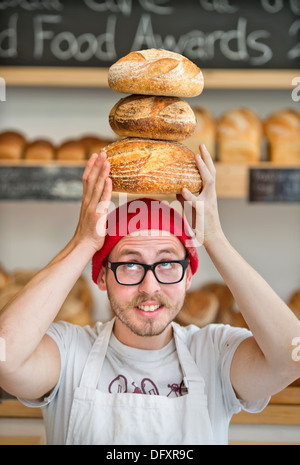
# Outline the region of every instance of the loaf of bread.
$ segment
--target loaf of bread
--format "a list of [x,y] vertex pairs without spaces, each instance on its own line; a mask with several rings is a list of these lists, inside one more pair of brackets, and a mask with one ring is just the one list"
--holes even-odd
[[264,122],[264,132],[269,143],[270,161],[283,164],[300,164],[300,112],[292,109],[287,109],[285,110],[277,111],[270,115]]
[[103,148],[112,143],[115,142],[115,139],[103,138],[99,137],[95,135],[86,135],[81,138],[80,138],[78,142],[80,142],[84,146],[86,154],[86,158],[88,158],[94,153],[100,153]]
[[196,121],[196,125],[194,133],[182,143],[195,153],[199,153],[199,148],[200,144],[204,144],[208,150],[212,158],[215,159],[217,126],[216,121],[212,113],[208,109],[200,107],[194,107],[193,110],[195,115]]
[[217,316],[219,304],[218,305],[218,300],[214,294],[207,291],[199,290],[194,291],[187,292],[185,299],[184,304],[182,308],[177,316],[176,321],[183,325],[187,325],[192,324],[202,327],[215,322]]
[[37,274],[39,270],[37,269],[26,269],[28,268],[22,268],[14,270],[11,274],[11,283],[14,285],[20,286],[24,286]]
[[22,290],[23,286],[19,285],[9,284],[6,287],[1,290],[0,295],[0,313],[7,304],[15,297],[18,292]]
[[0,291],[8,285],[10,281],[10,276],[8,272],[4,269],[4,267],[0,265]]
[[296,290],[290,297],[288,303],[288,305],[300,321],[300,290]]
[[80,161],[85,159],[86,157],[86,153],[85,149],[84,144],[79,141],[74,140],[70,140],[63,143],[58,147],[57,152],[57,159],[60,160]]
[[261,120],[255,112],[248,108],[235,108],[227,111],[223,114],[218,123],[218,157],[220,162],[241,163],[256,162],[260,160],[261,154],[261,145],[263,133],[263,129]]
[[188,59],[179,54],[161,49],[149,49],[129,53],[110,67],[108,77],[108,82],[111,89],[117,92],[128,94],[136,94],[166,96],[183,97],[194,97],[201,94],[204,86],[204,79],[201,70],[193,63]]
[[122,137],[131,137],[178,141],[184,139],[193,133],[196,125],[195,115],[189,104],[183,100],[177,97],[166,97],[152,96],[132,95],[122,99],[112,108],[109,117],[109,122],[111,127],[115,133]]
[[0,134],[0,159],[17,160],[23,157],[23,151],[26,141],[25,137],[21,133],[13,131],[5,131]]
[[27,144],[26,145],[24,152],[24,158],[30,160],[50,160],[54,159],[55,153],[55,148],[51,142],[47,140],[42,139],[38,139]]
[[207,292],[214,294],[218,300],[218,311],[217,322],[225,324],[231,324],[231,318],[235,302],[232,294],[229,289],[224,283],[220,282],[211,282],[201,287],[201,290]]
[[124,192],[138,194],[144,193],[159,194],[180,193],[183,187],[187,188],[192,192],[200,192],[202,185],[202,181],[194,159],[194,154],[187,148],[179,143],[146,139],[127,138],[114,143],[105,148],[106,153],[111,166],[110,173],[114,191]]

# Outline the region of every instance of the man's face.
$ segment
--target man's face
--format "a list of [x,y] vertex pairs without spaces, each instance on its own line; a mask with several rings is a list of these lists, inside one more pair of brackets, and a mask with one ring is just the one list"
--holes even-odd
[[[126,286],[118,284],[111,269],[105,268],[100,275],[98,283],[100,289],[107,290],[111,306],[117,318],[116,325],[124,336],[158,336],[171,328],[170,324],[182,307],[186,291],[190,287],[191,277],[190,265],[185,275],[181,282],[174,284],[160,284],[156,279],[152,271],[148,271],[140,285]],[[170,235],[157,237],[143,231],[143,235],[123,237],[116,245],[109,256],[109,262],[123,262],[127,261],[151,264],[161,261],[176,260],[185,260],[186,250],[177,237]]]

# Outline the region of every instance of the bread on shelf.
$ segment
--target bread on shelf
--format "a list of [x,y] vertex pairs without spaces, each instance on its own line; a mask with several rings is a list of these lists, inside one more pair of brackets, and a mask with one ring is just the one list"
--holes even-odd
[[285,109],[272,113],[264,122],[264,132],[269,144],[270,161],[274,163],[287,164],[293,164],[300,165],[300,112],[293,109]]
[[122,137],[130,137],[145,138],[163,140],[180,141],[191,135],[195,131],[196,122],[195,115],[189,104],[185,101],[177,97],[144,96],[142,95],[131,95],[118,101],[111,110],[109,117],[109,122],[111,127],[116,134]]
[[70,140],[63,142],[57,149],[56,157],[58,160],[73,161],[78,161],[85,160],[86,158],[86,152],[85,147],[83,143],[77,140]]
[[0,159],[14,160],[18,160],[22,158],[23,154],[24,147],[26,142],[26,139],[24,135],[17,131],[5,131],[0,134]]
[[[84,276],[80,276],[66,298],[62,306],[55,319],[56,322],[62,320],[79,325],[93,325],[94,321],[92,316],[93,306],[93,299],[89,284]],[[39,270],[35,269],[23,268],[17,269],[9,273],[2,267],[0,269],[0,310],[13,299],[18,292],[22,290],[27,283],[32,279]]]
[[203,107],[193,107],[194,112],[196,120],[196,125],[194,133],[182,143],[195,153],[199,153],[199,148],[200,144],[204,144],[208,150],[211,156],[215,161],[216,157],[216,145],[217,127],[216,120],[214,116],[211,111]]
[[183,306],[176,318],[177,322],[183,325],[193,324],[200,327],[204,327],[208,324],[215,322],[216,317],[218,312],[219,305],[217,297],[212,293],[207,291],[201,290],[187,292]]
[[53,144],[49,141],[45,139],[38,139],[33,141],[26,144],[24,151],[24,158],[28,160],[53,160],[55,157],[55,148]]
[[0,264],[0,291],[6,287],[9,284],[10,280],[10,276],[9,274],[4,267]]
[[220,162],[233,163],[254,163],[260,161],[261,155],[261,147],[263,132],[262,122],[258,115],[257,115],[251,108],[234,108],[227,111],[222,115],[218,122],[218,159]]
[[84,145],[87,160],[94,153],[98,153],[98,154],[108,145],[116,141],[114,140],[116,139],[105,138],[99,137],[101,136],[91,135],[84,135],[77,141]]
[[290,297],[287,304],[297,317],[300,321],[300,289],[296,291],[290,296]]

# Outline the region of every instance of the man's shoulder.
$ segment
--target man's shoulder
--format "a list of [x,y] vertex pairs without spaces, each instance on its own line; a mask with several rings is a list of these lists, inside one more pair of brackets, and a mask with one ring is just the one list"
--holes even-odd
[[94,326],[88,325],[82,326],[61,320],[52,323],[47,331],[47,335],[54,339],[57,343],[64,342],[64,345],[70,345],[73,343],[83,342],[85,341],[91,344],[95,341],[97,337],[101,332],[105,325],[106,324],[100,321],[95,322]]
[[225,324],[210,324],[200,328],[197,326],[192,324],[187,326],[182,326],[174,322],[179,332],[185,340],[188,346],[200,344],[209,345],[213,345],[230,340],[233,338],[240,337],[250,336],[251,334],[248,329],[243,328],[235,327]]

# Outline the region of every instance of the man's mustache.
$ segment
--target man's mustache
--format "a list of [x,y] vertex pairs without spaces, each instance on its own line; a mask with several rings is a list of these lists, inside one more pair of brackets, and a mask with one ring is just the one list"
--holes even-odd
[[125,307],[129,308],[136,307],[142,305],[146,302],[153,301],[157,302],[161,305],[165,306],[166,307],[172,307],[170,300],[166,297],[162,295],[149,296],[144,294],[136,297],[132,299],[132,301]]

